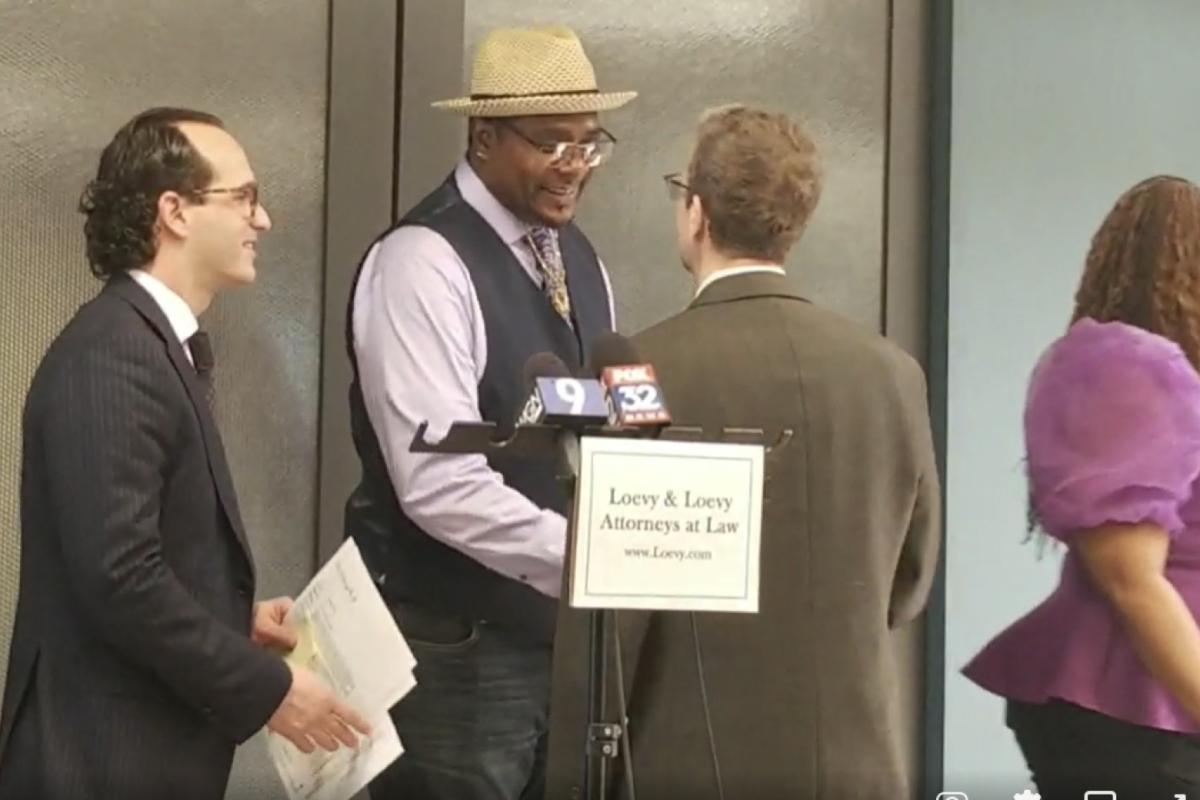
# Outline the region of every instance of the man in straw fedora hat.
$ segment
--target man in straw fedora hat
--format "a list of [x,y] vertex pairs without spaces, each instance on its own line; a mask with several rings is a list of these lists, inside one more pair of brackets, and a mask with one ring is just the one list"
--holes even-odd
[[479,44],[468,97],[434,103],[436,108],[469,117],[468,153],[448,178],[370,246],[352,288],[347,339],[354,368],[350,414],[363,477],[347,504],[346,521],[417,659],[417,688],[392,710],[406,753],[369,787],[374,800],[526,800],[543,797],[552,644],[566,533],[563,501],[550,465],[509,457],[413,454],[407,451],[419,424],[428,420],[431,437],[440,437],[453,421],[486,420],[510,426],[527,397],[521,374],[526,360],[536,353],[553,352],[570,368],[579,369],[594,337],[613,328],[612,293],[605,270],[588,240],[572,222],[580,196],[593,170],[609,158],[616,140],[600,126],[597,114],[626,104],[636,93],[602,93],[578,37],[566,27],[494,30]]

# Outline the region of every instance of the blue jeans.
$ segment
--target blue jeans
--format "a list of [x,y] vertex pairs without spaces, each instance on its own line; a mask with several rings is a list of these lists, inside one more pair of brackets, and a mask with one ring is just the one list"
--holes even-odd
[[406,752],[369,785],[371,800],[543,800],[552,654],[549,646],[531,646],[517,642],[487,623],[440,615],[406,605],[393,605],[392,611],[418,663],[415,672],[417,687],[390,711]]

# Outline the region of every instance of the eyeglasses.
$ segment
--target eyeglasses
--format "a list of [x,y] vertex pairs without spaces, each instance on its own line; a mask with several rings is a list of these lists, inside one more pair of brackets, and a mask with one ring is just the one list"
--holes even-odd
[[601,128],[599,132],[603,138],[588,142],[577,143],[573,142],[544,142],[533,139],[507,120],[499,119],[497,123],[513,132],[545,156],[551,165],[573,164],[579,161],[589,168],[597,167],[610,158],[618,140],[605,130]]
[[237,187],[226,187],[197,190],[190,193],[192,196],[199,197],[214,195],[228,195],[237,202],[244,202],[248,204],[248,216],[254,217],[259,206],[259,186],[254,182]]
[[671,173],[663,176],[668,195],[672,202],[683,200],[690,196],[692,193],[690,186],[684,182],[680,173]]

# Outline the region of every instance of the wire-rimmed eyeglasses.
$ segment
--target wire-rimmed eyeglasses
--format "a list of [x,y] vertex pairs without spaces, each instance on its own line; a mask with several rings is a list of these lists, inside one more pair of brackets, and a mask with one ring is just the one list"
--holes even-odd
[[670,173],[662,176],[667,190],[668,196],[673,202],[685,199],[692,194],[690,186],[683,179],[681,173]]
[[215,195],[227,195],[236,201],[247,203],[248,209],[248,216],[253,217],[256,213],[259,206],[259,187],[257,183],[249,183],[238,187],[226,187],[212,188],[190,192],[191,196],[200,197]]
[[539,141],[530,137],[509,121],[498,118],[497,123],[516,134],[546,157],[551,165],[572,164],[580,161],[589,168],[600,166],[612,156],[617,139],[604,129],[599,130],[600,138],[586,142],[551,142]]

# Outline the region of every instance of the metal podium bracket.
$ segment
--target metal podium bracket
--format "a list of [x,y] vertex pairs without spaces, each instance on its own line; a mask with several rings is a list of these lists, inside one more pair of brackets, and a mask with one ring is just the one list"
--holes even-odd
[[590,723],[588,738],[588,754],[610,760],[618,757],[620,749],[620,741],[623,734],[622,726],[617,723]]
[[724,428],[712,433],[697,427],[674,426],[664,428],[655,439],[669,441],[684,441],[735,444],[763,445],[767,455],[783,448],[790,442],[794,434],[792,428],[782,429],[775,441],[769,444],[765,441],[766,435],[762,429],[752,428]]
[[427,438],[428,422],[421,422],[410,446],[410,452],[439,453],[469,453],[517,455],[531,457],[555,457],[560,427],[536,424],[516,426],[507,438],[499,426],[490,422],[457,422],[452,424],[445,437],[434,443]]
[[[538,424],[515,426],[509,436],[495,423],[487,422],[453,423],[444,438],[437,442],[430,442],[426,437],[429,422],[421,422],[410,446],[411,452],[507,455],[535,458],[556,458],[558,451],[558,442],[562,427]],[[662,441],[726,443],[764,445],[768,454],[785,447],[793,437],[793,429],[783,429],[773,443],[766,444],[764,432],[760,429],[744,428],[724,428],[711,433],[699,427],[681,426],[669,426],[662,429],[654,438]],[[583,427],[579,435],[610,438],[646,438],[646,429],[635,427]]]

